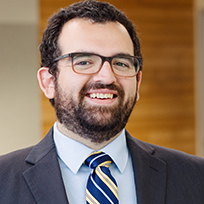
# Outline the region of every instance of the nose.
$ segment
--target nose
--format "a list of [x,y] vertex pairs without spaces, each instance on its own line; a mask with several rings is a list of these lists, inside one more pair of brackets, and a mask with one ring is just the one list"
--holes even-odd
[[111,84],[115,82],[116,82],[116,78],[112,70],[110,63],[107,61],[105,61],[102,66],[99,72],[94,75],[93,76],[93,80],[96,82],[102,82],[106,84]]

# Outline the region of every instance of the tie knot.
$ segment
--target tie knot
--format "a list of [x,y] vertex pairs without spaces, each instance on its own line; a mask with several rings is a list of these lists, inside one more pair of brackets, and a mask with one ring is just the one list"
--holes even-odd
[[90,154],[85,161],[85,163],[88,167],[93,169],[97,167],[98,166],[102,166],[109,167],[112,161],[111,157],[110,156],[103,152],[94,152]]

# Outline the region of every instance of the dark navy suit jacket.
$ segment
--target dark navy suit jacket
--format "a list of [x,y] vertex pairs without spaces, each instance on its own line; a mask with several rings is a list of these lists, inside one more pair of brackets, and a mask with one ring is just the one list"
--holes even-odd
[[[204,204],[204,160],[200,158],[173,150],[142,142],[132,137],[126,132],[127,143],[132,159],[134,173],[135,177],[136,189],[138,204]],[[68,199],[66,195],[60,170],[52,135],[52,128],[45,138],[37,145],[5,155],[0,157],[0,204],[69,204]]]

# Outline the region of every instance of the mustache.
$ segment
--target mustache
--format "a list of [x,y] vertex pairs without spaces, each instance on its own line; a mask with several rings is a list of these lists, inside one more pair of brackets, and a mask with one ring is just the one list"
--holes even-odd
[[103,89],[116,90],[119,96],[123,96],[124,95],[124,91],[123,90],[120,86],[113,84],[105,84],[101,82],[97,82],[95,83],[91,83],[85,84],[83,88],[81,89],[80,94],[81,96],[85,96],[88,92],[89,90],[94,89]]

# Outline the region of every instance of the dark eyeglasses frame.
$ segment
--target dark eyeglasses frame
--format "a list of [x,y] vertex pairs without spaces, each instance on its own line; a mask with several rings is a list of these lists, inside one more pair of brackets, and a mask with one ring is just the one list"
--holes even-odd
[[[140,65],[142,58],[137,56],[134,56],[126,54],[118,54],[111,57],[106,57],[95,53],[83,52],[75,52],[71,53],[65,54],[54,59],[53,62],[54,63],[60,60],[65,58],[70,57],[72,58],[72,68],[75,73],[79,74],[90,75],[97,74],[101,69],[105,61],[109,62],[109,63],[111,66],[111,68],[113,72],[116,76],[125,77],[133,77],[137,75],[139,70]],[[97,72],[89,74],[90,73],[80,73],[76,71],[75,70],[73,67],[73,60],[74,56],[79,55],[77,54],[81,54],[94,55],[100,57],[102,60],[101,66]],[[139,66],[135,67],[136,72],[135,75],[131,76],[125,76],[119,75],[115,73],[112,67],[112,60],[117,57],[129,57],[133,58],[138,61],[138,65]]]

